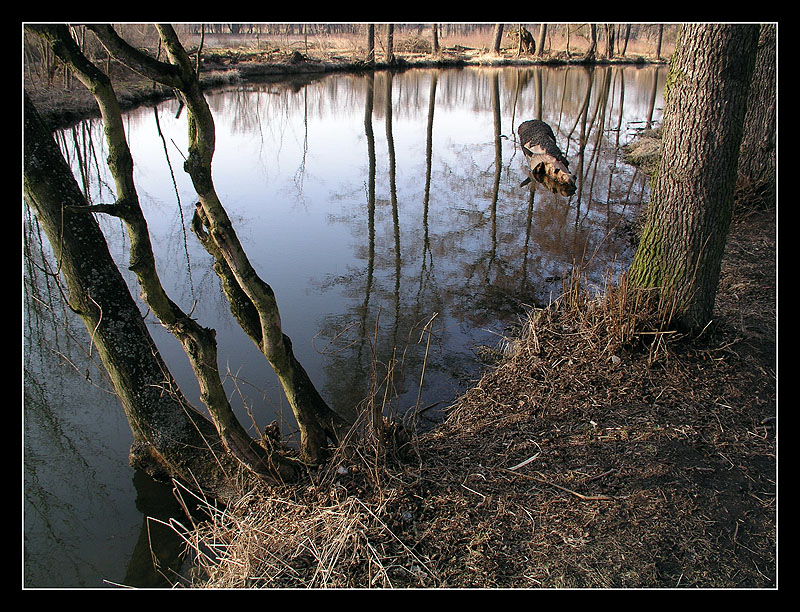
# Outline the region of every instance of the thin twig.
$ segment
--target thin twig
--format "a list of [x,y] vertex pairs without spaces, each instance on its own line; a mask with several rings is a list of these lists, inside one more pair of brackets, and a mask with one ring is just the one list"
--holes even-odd
[[543,484],[549,485],[573,495],[584,501],[613,501],[613,498],[605,495],[596,495],[590,496],[584,495],[562,486],[532,475],[516,472],[506,468],[501,468],[502,470],[518,476],[534,480]]

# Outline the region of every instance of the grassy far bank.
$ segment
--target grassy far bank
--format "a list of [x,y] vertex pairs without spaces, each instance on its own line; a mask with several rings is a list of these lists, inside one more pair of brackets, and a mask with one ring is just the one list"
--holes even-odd
[[[507,23],[499,55],[491,52],[491,26],[470,35],[441,36],[439,54],[433,54],[429,29],[423,34],[403,34],[394,36],[393,61],[387,62],[383,25],[376,25],[375,60],[371,65],[364,62],[367,55],[365,36],[359,35],[337,36],[222,36],[210,34],[206,36],[184,34],[181,39],[192,53],[201,48],[200,76],[203,86],[209,88],[222,86],[251,78],[294,75],[312,75],[338,71],[356,71],[391,68],[558,64],[585,64],[589,43],[584,32],[572,35],[568,42],[564,33],[550,30],[544,52],[541,56],[518,52],[516,41],[506,35],[514,28]],[[84,86],[55,67],[44,68],[40,53],[26,53],[24,86],[43,118],[54,128],[62,128],[89,117],[99,116],[96,103]],[[145,80],[117,63],[104,63],[102,67],[113,77],[115,90],[123,110],[173,96],[172,91]],[[622,55],[619,51],[612,57],[606,57],[602,39],[592,63],[608,64],[613,63],[664,63],[674,49],[674,41],[665,36],[659,55],[654,41],[632,39]],[[151,39],[142,37],[139,46],[153,45]]]
[[[208,509],[212,519],[185,534],[196,554],[197,572],[177,582],[196,587],[619,588],[771,588],[777,586],[776,210],[757,204],[741,193],[725,256],[714,320],[699,338],[686,338],[650,324],[642,313],[634,327],[624,288],[609,288],[602,300],[588,300],[580,289],[579,277],[564,287],[564,296],[546,310],[535,311],[504,347],[506,356],[448,409],[446,423],[379,458],[371,447],[350,448],[298,488],[263,487],[243,493],[240,502],[224,509]],[[313,62],[287,54],[270,64],[238,55],[207,66],[206,78],[231,79],[266,71],[311,71]],[[130,105],[152,93],[152,86],[129,80]],[[331,69],[364,69],[356,60],[334,61]],[[498,61],[480,53],[468,61]],[[510,55],[502,61],[530,61]]]

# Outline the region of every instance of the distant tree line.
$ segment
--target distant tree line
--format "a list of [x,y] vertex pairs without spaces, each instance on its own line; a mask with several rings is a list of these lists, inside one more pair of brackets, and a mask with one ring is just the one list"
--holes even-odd
[[[303,34],[326,35],[356,35],[364,32],[368,24],[360,23],[210,23],[203,24],[184,24],[180,28],[186,33],[199,35],[202,29],[206,34],[229,35],[299,35]],[[674,33],[678,26],[674,24],[612,24],[616,31],[616,38],[625,37],[625,30],[629,29],[628,35],[634,39],[655,40],[659,32],[659,28],[663,27],[666,33]],[[497,24],[489,23],[440,23],[438,35],[446,37],[464,35],[464,36],[491,32]],[[549,24],[549,31],[555,34],[566,34],[567,30],[573,35],[585,35],[588,39],[590,24],[569,23]],[[395,34],[421,34],[432,27],[432,24],[421,24],[398,23],[394,24]],[[541,24],[521,24],[530,30],[538,31]],[[504,24],[507,29],[518,24]]]

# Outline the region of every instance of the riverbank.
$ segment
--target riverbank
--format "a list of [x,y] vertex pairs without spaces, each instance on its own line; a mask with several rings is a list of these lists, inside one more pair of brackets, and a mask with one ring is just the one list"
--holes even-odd
[[235,507],[211,511],[213,518],[188,536],[204,554],[192,586],[207,588],[275,587],[310,588],[773,588],[777,587],[776,252],[775,212],[740,202],[726,249],[714,320],[698,339],[670,333],[629,333],[620,290],[612,290],[600,301],[587,300],[576,286],[565,287],[565,296],[549,309],[533,313],[528,325],[506,343],[506,357],[451,406],[445,423],[432,432],[416,436],[401,456],[375,462],[368,451],[335,461],[300,488],[250,490]]
[[[200,70],[201,85],[207,89],[240,83],[252,79],[299,77],[315,78],[332,72],[361,72],[386,69],[399,70],[415,68],[443,68],[553,65],[639,65],[663,64],[667,61],[636,55],[609,59],[601,58],[587,62],[582,55],[569,55],[564,52],[550,53],[545,57],[518,56],[511,50],[505,49],[498,55],[477,49],[456,45],[451,47],[443,47],[438,57],[429,53],[397,52],[392,62],[380,61],[369,63],[357,58],[362,57],[363,53],[344,50],[322,54],[306,54],[285,48],[262,51],[242,48],[232,49],[215,49],[204,52]],[[46,85],[33,81],[26,73],[24,86],[44,120],[54,129],[62,129],[88,118],[99,117],[99,111],[92,95],[82,84],[73,79],[67,86],[62,83]],[[174,92],[170,89],[143,79],[120,65],[113,65],[111,69],[120,106],[124,110],[174,97]]]
[[[180,582],[194,587],[621,588],[772,588],[777,584],[776,257],[776,213],[740,200],[727,247],[714,321],[697,340],[653,332],[626,337],[624,315],[612,290],[602,302],[586,300],[575,285],[564,287],[565,297],[548,310],[534,312],[529,325],[504,344],[506,358],[488,371],[447,412],[448,418],[437,430],[416,436],[399,452],[382,461],[362,448],[313,475],[305,486],[280,489],[265,487],[245,493],[238,505],[209,511],[214,519],[185,534],[199,551],[196,574]],[[220,83],[270,74],[317,74],[318,67],[288,54],[278,62],[243,61],[239,56],[208,65],[202,76]],[[53,105],[52,123],[90,112],[94,104],[78,83],[70,106],[42,91],[39,102]],[[132,79],[117,90],[125,107],[171,94]],[[365,70],[363,63],[346,61],[329,63],[323,70]],[[481,61],[528,62],[509,57],[498,60],[472,58],[470,65],[487,65]]]

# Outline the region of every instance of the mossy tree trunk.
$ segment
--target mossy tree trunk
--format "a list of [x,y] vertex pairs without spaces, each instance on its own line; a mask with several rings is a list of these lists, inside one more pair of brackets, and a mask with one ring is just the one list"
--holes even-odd
[[114,204],[90,206],[86,210],[109,214],[119,218],[125,223],[131,244],[130,253],[130,269],[136,274],[141,290],[142,299],[164,325],[182,344],[200,386],[202,400],[208,409],[220,438],[229,453],[259,477],[276,480],[293,480],[299,475],[300,465],[262,447],[247,433],[234,414],[224,390],[219,372],[214,330],[203,327],[180,309],[164,291],[157,273],[146,221],[141,211],[133,177],[133,161],[128,147],[119,106],[111,83],[107,76],[84,57],[64,25],[37,25],[29,27],[50,44],[55,54],[68,65],[97,100],[105,126],[105,134],[109,149],[108,163],[115,182],[117,199]]
[[682,26],[667,78],[662,136],[662,150],[643,232],[629,274],[635,286],[656,290],[665,318],[686,330],[699,330],[710,321],[714,304],[722,256],[730,224],[742,131],[758,36],[758,25],[695,24]]
[[227,452],[213,424],[188,404],[175,383],[154,344],[127,286],[109,252],[103,235],[74,177],[51,134],[26,95],[24,109],[24,198],[32,208],[52,247],[58,270],[66,288],[65,297],[69,306],[82,320],[120,399],[134,438],[130,455],[130,464],[156,477],[175,478],[192,487],[200,486],[204,491],[217,498],[227,498],[234,490],[234,482],[243,480],[243,470]]
[[330,441],[337,442],[349,424],[327,406],[305,371],[294,356],[290,340],[283,332],[276,298],[270,286],[260,278],[247,256],[215,190],[211,169],[215,146],[215,129],[213,117],[191,62],[172,27],[160,23],[156,26],[171,63],[156,61],[132,47],[117,35],[111,26],[90,26],[105,47],[113,56],[144,76],[176,89],[187,108],[189,136],[189,154],[184,166],[192,181],[198,196],[197,218],[192,226],[207,250],[216,260],[215,269],[220,277],[236,318],[264,355],[277,375],[300,429],[301,448],[305,461],[317,463],[323,460]]

